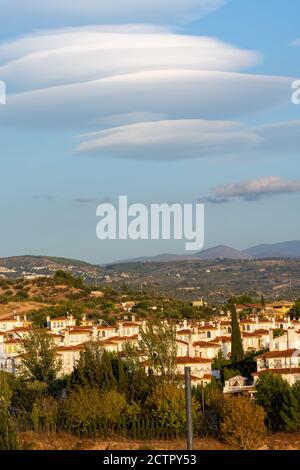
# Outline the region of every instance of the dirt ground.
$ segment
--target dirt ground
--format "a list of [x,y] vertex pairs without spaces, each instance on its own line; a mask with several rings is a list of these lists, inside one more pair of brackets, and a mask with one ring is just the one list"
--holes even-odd
[[[53,436],[44,434],[37,434],[33,432],[28,432],[19,434],[19,439],[21,444],[21,448],[25,450],[186,450],[186,442],[183,440],[155,441],[145,441],[105,440],[80,439],[75,436],[63,433],[57,434]],[[264,445],[258,450],[300,450],[300,433],[298,434],[277,434],[267,437]],[[196,438],[194,444],[196,450],[233,450],[230,447],[212,438]]]
[[15,311],[15,315],[21,314],[25,314],[30,311],[37,310],[38,310],[44,307],[49,306],[48,305],[44,303],[40,303],[32,301],[24,301],[22,302],[10,302],[6,304],[1,304],[0,307],[0,319],[9,315],[13,316]]

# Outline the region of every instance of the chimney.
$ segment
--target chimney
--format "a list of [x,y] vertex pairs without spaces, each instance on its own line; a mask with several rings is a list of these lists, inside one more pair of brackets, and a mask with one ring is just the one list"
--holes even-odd
[[296,348],[296,332],[294,328],[289,328],[287,332],[287,348],[290,349]]
[[95,341],[98,339],[98,330],[97,326],[93,326],[92,335],[92,340]]
[[269,350],[272,351],[274,350],[274,344],[273,329],[270,329],[269,332]]
[[193,334],[189,334],[188,345],[188,356],[190,357],[194,357],[195,353],[193,343]]
[[135,322],[136,320],[136,318],[134,314],[133,314],[131,318],[132,318],[132,322]]
[[86,320],[86,315],[84,312],[82,315],[82,321],[85,322]]
[[69,346],[69,330],[66,330],[64,336],[64,344],[65,346]]
[[122,321],[118,323],[119,336],[122,336],[120,337],[124,336],[124,330],[123,323]]
[[50,320],[50,316],[47,316],[47,320],[46,318],[47,324],[47,328],[50,328],[51,326]]

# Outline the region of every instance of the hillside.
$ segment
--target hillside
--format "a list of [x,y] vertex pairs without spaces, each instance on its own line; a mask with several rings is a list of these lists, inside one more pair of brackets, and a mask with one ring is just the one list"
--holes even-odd
[[252,257],[249,254],[242,251],[237,250],[231,247],[222,245],[219,245],[219,246],[208,249],[201,251],[192,257],[195,259],[195,258],[204,259],[234,259],[238,260],[249,259]]
[[263,244],[255,246],[245,250],[245,254],[246,253],[254,258],[300,258],[300,241],[296,240],[297,241],[290,241],[271,244]]
[[231,296],[246,293],[254,297],[259,297],[263,294],[270,298],[295,298],[300,297],[300,260],[295,259],[245,260],[224,259],[210,260],[197,260],[165,262],[127,263],[107,266],[105,272],[106,279],[114,286],[123,283],[138,290],[142,289],[146,292],[155,293],[159,292],[167,296],[185,299],[197,299],[202,297],[213,302],[222,302]]
[[0,266],[4,266],[8,268],[23,269],[31,269],[34,267],[48,267],[56,270],[60,269],[64,267],[70,266],[78,268],[87,267],[91,266],[88,262],[58,257],[44,256],[39,256],[25,255],[23,256],[17,256],[2,258],[0,258]]

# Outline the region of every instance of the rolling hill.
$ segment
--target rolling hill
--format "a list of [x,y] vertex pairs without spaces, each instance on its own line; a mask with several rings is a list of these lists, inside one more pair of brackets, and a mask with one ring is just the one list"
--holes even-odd
[[289,241],[271,244],[261,244],[250,248],[244,251],[244,252],[254,258],[300,258],[300,240],[294,241]]

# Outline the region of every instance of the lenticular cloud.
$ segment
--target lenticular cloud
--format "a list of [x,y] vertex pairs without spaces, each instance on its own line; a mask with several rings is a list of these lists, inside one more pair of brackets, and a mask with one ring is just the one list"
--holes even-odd
[[99,154],[108,155],[120,158],[142,159],[155,160],[172,160],[218,156],[221,149],[223,155],[229,152],[240,151],[258,144],[261,140],[255,133],[234,122],[191,120],[175,120],[171,121],[165,121],[149,122],[127,125],[82,136],[83,142],[78,145],[76,150],[78,153]]
[[[224,134],[217,122],[215,124],[215,139],[206,140],[203,131],[195,141],[193,121],[229,121],[289,101],[292,80],[288,78],[255,75],[243,72],[260,62],[261,56],[253,51],[243,50],[213,38],[188,36],[175,33],[168,29],[155,26],[123,25],[63,29],[31,35],[0,46],[0,78],[6,82],[9,93],[6,106],[0,108],[0,124],[8,126],[68,130],[75,133],[106,130],[112,138],[118,139],[112,127],[121,126],[112,120],[115,115],[123,125],[137,125],[117,135],[126,137],[126,144],[122,144],[125,155],[133,154],[138,147],[134,131],[140,131],[138,124],[142,121],[150,121],[147,133],[144,128],[139,146],[144,145],[142,154],[147,158],[153,153],[155,144],[158,155],[163,151],[163,158],[180,158],[179,152],[167,140],[160,146],[148,137],[153,116],[158,123],[155,132],[161,132],[169,121],[172,136],[175,130],[185,139],[186,147],[181,158],[193,157],[213,154],[229,141],[234,148],[244,139],[252,142],[253,134],[240,131]],[[80,148],[81,153],[85,149],[103,156],[103,145],[89,139]],[[117,155],[121,145],[117,141],[105,146],[105,156]],[[182,132],[170,121],[177,121],[187,132]],[[189,137],[195,147],[190,146]]]
[[30,21],[38,26],[42,23],[50,22],[54,21],[57,25],[57,16],[62,15],[65,24],[69,24],[68,21],[73,21],[79,20],[87,24],[98,23],[109,23],[113,22],[120,23],[128,22],[161,23],[168,23],[188,21],[200,18],[220,8],[225,2],[225,0],[62,0],[0,0],[1,12],[1,16],[4,20],[7,16],[13,24],[17,10],[19,17],[25,16],[27,22]]
[[168,30],[147,26],[130,25],[121,27],[98,27],[66,29],[32,36],[18,40],[0,47],[0,77],[9,84],[11,92],[18,92],[84,82],[99,79],[112,77],[125,74],[152,71],[180,70],[225,71],[239,71],[257,64],[260,60],[260,56],[255,52],[239,49],[212,38],[187,36],[176,34]]

